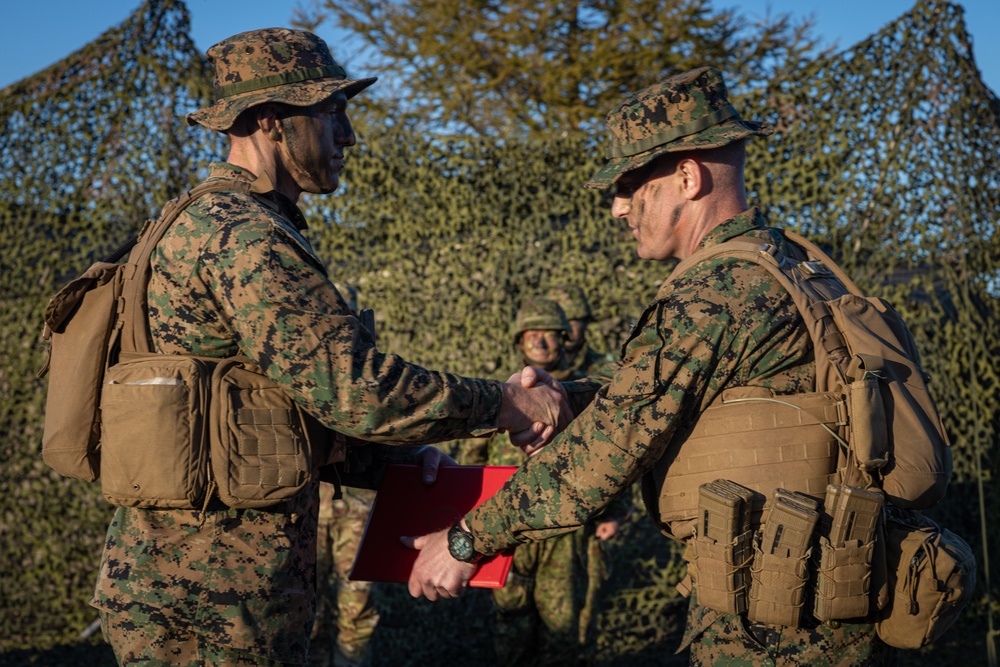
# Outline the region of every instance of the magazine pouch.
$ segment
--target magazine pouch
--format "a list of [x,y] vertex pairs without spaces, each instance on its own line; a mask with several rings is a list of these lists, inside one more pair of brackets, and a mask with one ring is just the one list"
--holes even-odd
[[741,614],[747,611],[747,595],[749,584],[749,565],[752,558],[752,531],[747,531],[728,542],[714,540],[706,536],[697,535],[690,542],[685,556],[691,563],[690,570],[696,586],[698,605],[718,611],[731,614]]
[[866,616],[869,610],[870,589],[872,566],[872,557],[875,544],[874,539],[863,545],[857,541],[834,546],[827,537],[820,537],[820,556],[817,571],[816,596],[814,603],[814,616],[821,621],[858,618]]

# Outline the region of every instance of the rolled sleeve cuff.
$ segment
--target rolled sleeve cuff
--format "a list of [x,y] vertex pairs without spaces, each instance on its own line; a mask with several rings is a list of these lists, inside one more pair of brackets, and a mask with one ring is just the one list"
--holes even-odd
[[470,434],[475,437],[488,436],[497,430],[502,401],[502,389],[500,381],[492,380],[482,380],[478,391],[475,396],[472,412],[469,421],[468,429]]

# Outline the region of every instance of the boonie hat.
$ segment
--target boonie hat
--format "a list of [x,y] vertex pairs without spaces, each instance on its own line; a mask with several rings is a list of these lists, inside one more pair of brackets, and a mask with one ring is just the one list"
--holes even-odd
[[187,115],[189,125],[199,124],[218,131],[228,130],[243,110],[267,102],[278,102],[295,106],[308,106],[323,101],[338,92],[344,92],[349,99],[375,82],[377,78],[348,79],[345,71],[333,58],[325,42],[312,32],[279,28],[268,28],[238,34],[222,41],[209,48],[206,55],[215,68],[214,93],[216,101],[211,105]]
[[512,342],[517,343],[523,333],[530,330],[553,330],[563,332],[564,337],[569,335],[571,329],[568,319],[558,303],[550,299],[544,298],[533,298],[523,302],[516,316]]
[[642,167],[660,155],[669,152],[716,148],[753,135],[768,136],[774,131],[768,123],[743,120],[728,100],[726,87],[720,71],[710,67],[703,67],[670,77],[633,95],[608,114],[605,124],[611,133],[611,144],[606,153],[607,161],[585,187],[602,189],[609,187],[624,173]]

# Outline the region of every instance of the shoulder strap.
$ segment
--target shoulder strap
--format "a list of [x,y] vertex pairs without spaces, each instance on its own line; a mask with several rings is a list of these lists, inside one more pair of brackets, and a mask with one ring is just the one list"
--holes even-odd
[[216,192],[230,192],[249,193],[252,183],[226,179],[219,179],[198,185],[165,205],[158,219],[144,229],[130,254],[125,269],[123,290],[119,300],[117,328],[121,330],[121,351],[147,353],[153,352],[148,320],[146,295],[150,274],[151,253],[172,224],[183,211],[203,195]]
[[804,249],[811,258],[821,261],[844,285],[853,294],[860,296],[864,296],[851,279],[833,260],[816,245],[802,236],[787,230],[782,230],[785,237]]
[[848,379],[840,362],[846,351],[845,339],[833,320],[827,302],[857,289],[852,282],[844,283],[840,276],[844,273],[829,258],[811,243],[800,244],[798,235],[791,235],[790,239],[804,248],[811,259],[807,261],[798,261],[786,257],[777,246],[744,235],[711,247],[699,250],[676,266],[660,292],[669,291],[671,282],[699,263],[721,257],[740,259],[754,263],[768,270],[790,295],[806,326],[813,343],[817,370],[817,391],[829,391],[834,385],[846,383]]

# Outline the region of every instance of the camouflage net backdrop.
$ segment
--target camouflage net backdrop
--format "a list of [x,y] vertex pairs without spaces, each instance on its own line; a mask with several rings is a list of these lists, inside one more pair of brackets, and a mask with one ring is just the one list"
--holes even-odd
[[[941,643],[908,658],[908,664],[965,664],[985,658],[989,599],[985,583],[984,546],[996,564],[1000,539],[981,530],[979,517],[999,514],[1000,396],[997,385],[1000,197],[1000,102],[978,76],[959,6],[922,0],[912,10],[865,41],[733,101],[745,117],[775,121],[779,131],[769,140],[750,143],[747,175],[752,201],[764,204],[771,222],[798,230],[828,248],[863,289],[888,299],[903,313],[914,332],[953,443],[956,475],[946,500],[933,514],[968,540],[980,558],[980,598]],[[198,181],[206,161],[224,154],[219,135],[185,126],[183,114],[202,105],[210,85],[205,64],[188,36],[188,12],[179,0],[148,1],[127,21],[60,63],[0,92],[0,333],[0,428],[4,465],[0,477],[0,664],[114,661],[96,637],[76,639],[97,615],[88,605],[110,510],[94,485],[61,478],[45,466],[39,455],[45,382],[34,377],[45,358],[39,335],[45,301],[70,277],[111,251],[172,195]],[[582,187],[599,163],[604,137],[554,137],[530,143],[421,135],[356,119],[360,145],[350,150],[341,192],[303,202],[312,238],[335,278],[358,286],[360,306],[376,309],[380,347],[423,365],[466,374],[504,378],[516,367],[509,334],[519,302],[558,282],[574,282],[587,291],[598,322],[590,328],[592,345],[615,351],[670,267],[639,261],[628,229],[610,217],[606,197]],[[612,568],[598,625],[597,656],[602,664],[663,664],[677,646],[686,606],[672,588],[684,571],[675,547],[660,537],[640,510],[609,549]],[[489,600],[479,592],[434,605],[410,600],[403,586],[377,588],[383,618],[374,640],[374,664],[491,662]]]

